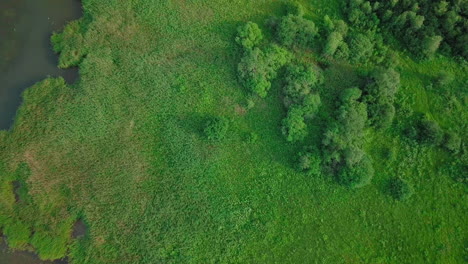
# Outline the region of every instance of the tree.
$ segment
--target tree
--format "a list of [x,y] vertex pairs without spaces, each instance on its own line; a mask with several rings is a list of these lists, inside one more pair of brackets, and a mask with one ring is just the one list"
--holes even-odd
[[332,57],[335,53],[339,46],[343,41],[343,37],[340,33],[333,31],[335,32],[331,32],[327,39],[327,41],[324,50],[324,55],[330,57]]
[[365,186],[369,184],[374,175],[374,170],[371,161],[366,155],[362,160],[353,166],[349,166],[343,167],[337,175],[337,182],[340,184],[350,188],[359,188]]
[[322,161],[320,156],[318,152],[316,151],[307,151],[299,153],[298,158],[297,168],[301,171],[306,171],[311,174],[317,175],[321,173],[321,163]]
[[305,10],[303,6],[299,3],[295,1],[291,1],[293,2],[289,2],[286,7],[287,14],[293,15],[296,16],[303,16],[305,12]]
[[459,135],[453,132],[447,132],[444,137],[443,144],[444,147],[448,150],[456,154],[457,153],[459,152],[461,144],[461,139]]
[[287,141],[291,142],[303,140],[307,134],[307,127],[304,120],[304,115],[301,109],[297,107],[293,107],[289,109],[287,116],[283,121],[282,132],[286,137]]
[[207,138],[211,140],[220,140],[224,138],[229,128],[229,122],[226,118],[222,117],[213,117],[206,121],[204,132],[204,133]]
[[422,53],[427,57],[432,57],[438,49],[443,39],[441,36],[433,36],[429,37],[426,37],[423,43],[422,49]]
[[291,58],[290,53],[284,49],[276,45],[271,45],[266,48],[265,52],[257,48],[247,51],[241,60],[238,66],[239,79],[245,88],[250,90],[261,97],[266,97],[267,93],[271,86],[271,80],[275,78],[278,70],[288,62]]
[[278,26],[277,33],[277,39],[281,44],[289,47],[293,46],[297,46],[306,47],[310,45],[318,34],[318,30],[313,22],[300,16],[288,15],[282,18]]
[[260,29],[256,23],[250,22],[248,22],[244,25],[239,27],[238,30],[238,34],[235,40],[239,44],[246,49],[252,49],[256,46],[262,41],[263,37],[263,35]]
[[321,104],[321,99],[319,95],[320,94],[307,94],[303,99],[303,101],[301,107],[305,118],[312,118],[317,112]]
[[359,33],[352,37],[349,44],[350,48],[350,58],[351,62],[356,63],[367,63],[372,56],[374,51],[374,44],[369,37],[363,34]]
[[442,130],[436,122],[428,119],[424,118],[418,122],[417,127],[417,136],[419,141],[427,143],[436,145],[440,144],[443,136],[443,134]]
[[286,84],[283,89],[287,101],[286,105],[288,106],[291,104],[300,104],[305,96],[311,93],[313,88],[319,81],[319,73],[311,66],[294,64],[290,65],[286,68],[285,77]]
[[397,177],[390,180],[389,179],[388,186],[388,191],[389,193],[394,199],[399,200],[405,200],[412,196],[414,192],[413,188],[409,183],[402,179]]

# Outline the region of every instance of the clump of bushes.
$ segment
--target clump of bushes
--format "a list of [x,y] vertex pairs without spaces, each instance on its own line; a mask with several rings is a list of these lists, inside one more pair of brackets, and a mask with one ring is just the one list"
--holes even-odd
[[461,139],[459,135],[453,132],[447,132],[444,136],[443,142],[443,146],[448,150],[456,154],[459,152],[461,144]]
[[348,30],[348,25],[342,20],[337,20],[333,21],[326,15],[324,18],[324,23],[325,29],[328,34],[327,40],[323,49],[323,55],[327,58],[347,59],[349,55],[349,48],[345,40],[347,36]]
[[400,178],[397,177],[390,180],[389,179],[388,186],[388,192],[394,199],[399,200],[405,200],[412,196],[414,192],[413,188],[409,183],[404,180]]
[[303,140],[308,133],[307,130],[307,126],[305,123],[304,114],[301,108],[297,107],[291,107],[288,112],[287,116],[282,122],[282,134],[286,136],[287,141],[291,142]]
[[285,85],[283,89],[284,95],[284,103],[288,110],[287,116],[283,121],[282,131],[288,141],[293,142],[303,140],[307,134],[307,126],[305,122],[305,119],[313,117],[318,110],[321,103],[320,96],[316,93],[314,91],[315,86],[321,82],[321,75],[311,66],[301,65],[294,65],[296,64],[287,66],[285,77]]
[[229,128],[229,122],[226,118],[222,117],[213,117],[208,120],[207,121],[204,128],[204,133],[206,137],[207,138],[211,140],[220,140],[224,138]]
[[406,129],[406,135],[410,138],[420,143],[424,143],[434,145],[438,145],[442,142],[443,136],[443,131],[440,127],[437,122],[431,120],[426,116],[418,115],[412,125]]
[[386,128],[390,126],[393,120],[395,113],[394,102],[396,94],[400,87],[400,74],[391,68],[386,69],[384,68],[377,68],[371,75],[368,85],[363,89],[365,93],[364,100],[368,105],[369,119],[372,125],[377,128]]
[[301,16],[289,14],[289,15],[282,17],[279,22],[276,29],[276,33],[278,42],[285,46],[290,47],[294,46],[301,47],[307,47],[312,44],[315,38],[318,34],[318,30],[314,22],[306,19]]
[[263,51],[259,48],[255,48],[251,50],[247,50],[244,56],[241,60],[238,66],[239,79],[245,88],[262,97],[266,97],[268,92],[271,87],[271,80],[275,78],[279,69],[291,60],[291,54],[286,50],[276,45],[270,45]]
[[374,173],[372,163],[363,150],[364,131],[367,121],[367,113],[366,104],[359,101],[363,92],[357,88],[350,88],[343,91],[341,97],[341,105],[337,112],[336,118],[335,122],[331,123],[324,135],[323,143],[325,162],[334,174],[338,183],[351,188],[358,188],[367,185],[373,177]]
[[252,49],[260,44],[260,43],[263,39],[263,35],[261,30],[257,24],[252,22],[248,22],[244,25],[239,27],[237,37],[235,38],[236,42],[240,45],[245,49]]
[[299,153],[297,162],[297,166],[298,170],[310,173],[310,174],[319,175],[321,172],[321,167],[322,159],[319,152],[316,150],[309,147],[304,150],[304,151]]

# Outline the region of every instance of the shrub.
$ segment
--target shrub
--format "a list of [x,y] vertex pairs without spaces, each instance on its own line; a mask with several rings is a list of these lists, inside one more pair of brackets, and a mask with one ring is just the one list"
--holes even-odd
[[303,16],[305,12],[305,10],[303,6],[299,3],[295,1],[294,1],[287,3],[286,10],[287,14],[293,15],[296,16]]
[[436,122],[428,119],[424,118],[418,122],[416,130],[417,130],[417,136],[419,141],[422,142],[436,145],[440,144],[443,136],[443,134],[442,130]]
[[289,109],[287,116],[283,121],[282,132],[286,137],[287,141],[291,142],[303,140],[307,134],[307,127],[304,120],[304,115],[301,109],[297,107],[293,107]]
[[367,63],[372,56],[374,52],[374,44],[371,39],[367,36],[363,34],[355,34],[351,39],[349,44],[350,48],[349,56],[352,63]]
[[222,117],[213,117],[208,120],[205,125],[204,132],[205,135],[208,139],[213,140],[220,140],[224,138],[229,128],[229,124],[228,120]]
[[444,86],[450,84],[454,79],[454,78],[453,74],[445,72],[443,72],[439,74],[436,79],[436,84],[439,86]]
[[317,94],[307,94],[303,99],[302,105],[301,106],[303,114],[305,118],[312,118],[317,112],[321,104],[321,99],[319,95]]
[[245,55],[241,60],[238,67],[239,78],[245,88],[250,90],[261,97],[266,97],[267,93],[271,86],[271,80],[276,77],[277,71],[291,59],[290,53],[276,45],[268,46],[264,53],[259,48],[255,48],[252,50],[248,50]]
[[340,184],[350,188],[359,188],[368,185],[373,177],[374,171],[371,161],[365,156],[361,161],[353,166],[346,166],[342,168],[337,175],[337,182]]
[[284,87],[284,93],[290,102],[294,104],[300,104],[305,96],[311,93],[313,87],[318,83],[319,79],[319,74],[315,71],[313,67],[309,66],[301,65],[291,65],[287,67],[285,75],[286,83]]
[[392,103],[386,102],[385,103],[372,105],[368,107],[369,111],[369,115],[371,116],[371,122],[374,127],[381,129],[385,129],[389,127],[392,123],[395,115],[395,108]]
[[281,19],[278,25],[277,32],[277,39],[281,44],[289,47],[298,45],[296,46],[306,47],[310,45],[318,34],[318,30],[313,22],[302,17],[298,16],[291,15],[287,15]]
[[403,200],[407,199],[413,195],[414,191],[411,185],[409,184],[404,180],[400,178],[394,178],[389,181],[388,186],[388,192],[394,199],[399,200]]
[[343,41],[343,36],[339,33],[335,31],[335,32],[330,33],[330,35],[328,36],[326,44],[324,50],[324,55],[330,57],[332,57],[335,53],[340,45]]
[[248,134],[246,140],[249,143],[253,143],[257,142],[258,138],[258,135],[256,133],[252,132]]
[[440,46],[441,43],[443,39],[441,36],[432,36],[430,37],[426,37],[422,45],[422,52],[426,57],[430,57],[433,56]]
[[256,46],[262,41],[263,37],[261,30],[257,24],[252,22],[248,22],[244,25],[239,27],[238,29],[238,33],[236,38],[236,42],[246,49],[252,49]]
[[458,134],[457,134],[453,132],[447,132],[444,137],[443,144],[444,147],[448,150],[454,153],[458,153],[460,149],[461,143],[461,139]]
[[321,173],[321,158],[317,153],[307,152],[301,152],[303,153],[299,153],[298,161],[297,165],[299,170],[302,171],[306,171],[312,174],[317,175]]

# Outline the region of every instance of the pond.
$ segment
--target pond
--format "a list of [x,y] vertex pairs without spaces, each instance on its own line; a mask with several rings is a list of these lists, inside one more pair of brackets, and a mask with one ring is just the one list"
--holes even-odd
[[25,89],[48,76],[62,76],[70,83],[74,82],[78,76],[77,69],[62,70],[57,67],[57,55],[51,50],[50,37],[52,32],[61,30],[68,21],[81,17],[81,4],[79,0],[0,0],[0,126],[0,130],[9,129],[12,124],[17,109],[21,102],[21,94]]

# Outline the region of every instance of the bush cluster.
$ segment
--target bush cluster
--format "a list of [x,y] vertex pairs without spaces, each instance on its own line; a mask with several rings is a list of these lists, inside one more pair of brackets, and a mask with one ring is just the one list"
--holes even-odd
[[212,117],[206,121],[204,129],[204,133],[206,137],[207,138],[211,140],[220,140],[224,138],[229,128],[229,122],[226,118],[222,117]]
[[325,161],[328,165],[335,173],[337,182],[345,186],[352,188],[358,188],[368,184],[373,176],[374,172],[371,161],[363,149],[364,130],[367,122],[367,113],[366,104],[359,101],[363,92],[357,88],[350,88],[343,91],[341,97],[341,105],[337,113],[335,122],[330,124],[324,136],[323,142]]
[[384,68],[378,68],[372,72],[369,82],[364,88],[364,94],[365,92],[364,100],[368,105],[368,110],[370,123],[377,128],[386,128],[390,126],[393,120],[395,113],[394,102],[396,94],[400,87],[400,74],[391,68],[386,69]]
[[288,110],[287,116],[283,121],[282,132],[290,142],[303,140],[307,134],[307,126],[304,119],[312,118],[317,111],[321,103],[320,96],[314,90],[315,86],[321,82],[320,74],[313,66],[293,64],[288,66],[285,73],[285,85],[283,89],[284,97],[284,103]]

